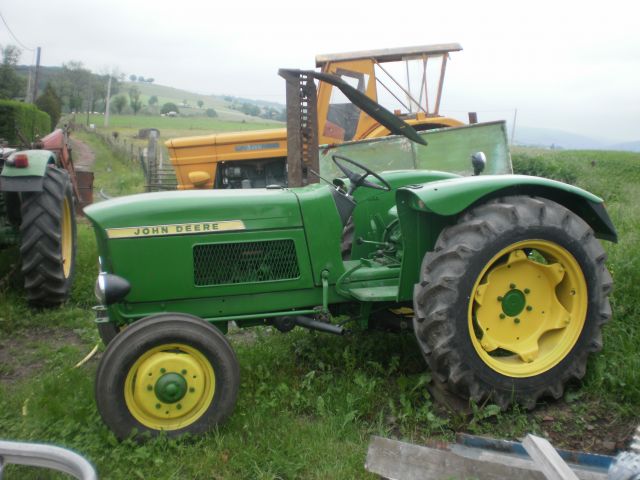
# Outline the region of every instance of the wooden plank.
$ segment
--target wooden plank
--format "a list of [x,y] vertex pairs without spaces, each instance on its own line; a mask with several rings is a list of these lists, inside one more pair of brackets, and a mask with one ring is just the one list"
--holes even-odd
[[578,478],[568,465],[562,459],[550,442],[543,438],[528,434],[523,441],[523,445],[527,452],[548,480],[578,480]]
[[[492,480],[512,478],[522,480],[544,480],[545,476],[532,461],[522,456],[512,455],[455,445],[449,449],[445,446],[433,448],[373,436],[370,442],[364,470],[391,479],[403,480],[444,479],[462,479],[471,478]],[[575,469],[580,480],[606,480],[606,474],[589,470]]]
[[491,461],[485,461],[462,457],[450,451],[420,446],[374,436],[370,443],[364,470],[391,479],[408,480],[463,478],[474,477],[480,479],[496,480],[510,478],[516,478],[520,480],[543,480],[544,476],[538,471],[525,469]]

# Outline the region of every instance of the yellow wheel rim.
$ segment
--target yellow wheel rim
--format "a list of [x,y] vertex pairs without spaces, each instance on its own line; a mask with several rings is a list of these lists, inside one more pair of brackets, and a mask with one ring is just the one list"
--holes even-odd
[[184,344],[167,344],[148,350],[136,361],[127,374],[124,389],[125,402],[129,411],[137,421],[148,428],[156,430],[176,430],[192,424],[203,416],[212,403],[215,389],[215,374],[210,362],[199,350]]
[[502,250],[489,261],[474,284],[469,303],[468,326],[474,348],[485,364],[500,374],[518,378],[535,376],[547,371],[560,363],[569,353],[576,343],[584,326],[587,312],[587,286],[582,270],[574,256],[561,246],[545,240],[527,240],[513,244]]
[[61,253],[64,277],[68,278],[71,272],[73,252],[73,232],[71,207],[67,197],[65,197],[63,202],[61,226],[61,231],[62,235],[61,242]]

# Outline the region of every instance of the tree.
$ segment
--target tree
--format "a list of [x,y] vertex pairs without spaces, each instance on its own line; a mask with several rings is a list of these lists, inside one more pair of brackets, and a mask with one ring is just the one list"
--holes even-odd
[[95,76],[78,61],[71,61],[62,65],[62,69],[58,75],[52,80],[52,85],[62,100],[70,111],[77,111],[81,110],[86,99],[88,109],[92,109],[89,103],[90,98],[96,99],[100,98],[100,93],[94,91],[93,86]]
[[140,90],[134,86],[129,91],[130,104],[135,116],[142,107],[142,103],[140,99]]
[[151,84],[152,83],[153,83],[155,79],[153,78],[148,78],[147,77],[146,82]]
[[113,100],[112,104],[118,114],[121,114],[123,109],[126,107],[127,103],[127,98],[123,95],[117,95]]
[[259,116],[261,112],[260,108],[256,105],[245,102],[246,103],[243,103],[240,110],[247,115],[255,116]]
[[96,75],[94,88],[95,98],[99,98],[105,106],[107,102],[107,94],[109,79],[111,75],[111,85],[110,94],[112,98],[120,92],[120,82],[119,78],[122,75],[115,71],[103,71],[100,75]]
[[209,117],[213,118],[218,116],[216,110],[212,108],[208,108],[206,111],[206,115]]
[[137,75],[133,74],[131,74],[130,76],[129,74],[129,79],[131,82],[135,82],[137,78]]
[[205,103],[201,100],[198,100],[197,103],[198,107],[201,108],[202,108],[202,107],[204,104]]
[[145,82],[145,78],[142,76],[138,76],[137,79],[138,82]]
[[179,110],[177,105],[171,102],[166,102],[168,103],[163,104],[161,108],[161,112],[162,114],[166,114],[170,112],[174,112],[179,113]]
[[2,49],[2,63],[0,66],[0,98],[8,99],[12,99],[25,96],[25,79],[18,75],[15,68],[21,55],[21,51],[17,46],[9,45]]
[[149,106],[153,106],[158,104],[158,97],[155,95],[154,95],[149,98],[148,103]]
[[41,110],[49,114],[53,128],[55,127],[60,119],[62,102],[50,82],[48,82],[43,93],[35,102],[36,106]]

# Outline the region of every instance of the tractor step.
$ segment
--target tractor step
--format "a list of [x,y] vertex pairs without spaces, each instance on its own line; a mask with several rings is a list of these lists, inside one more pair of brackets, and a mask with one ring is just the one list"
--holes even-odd
[[348,291],[356,300],[368,302],[371,301],[396,301],[398,293],[398,285],[394,286],[365,287],[349,289]]

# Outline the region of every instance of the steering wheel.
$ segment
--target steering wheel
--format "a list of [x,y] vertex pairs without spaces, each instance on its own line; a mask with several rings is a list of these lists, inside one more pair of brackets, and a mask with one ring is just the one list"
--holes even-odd
[[[350,181],[351,184],[348,193],[350,196],[359,186],[364,186],[375,189],[386,191],[390,191],[392,188],[388,182],[376,173],[363,165],[346,157],[339,155],[333,155],[332,158],[337,167],[343,172]],[[341,162],[345,162],[353,165],[364,171],[364,174],[356,174]],[[373,176],[383,184],[381,186],[365,179],[369,175]]]

